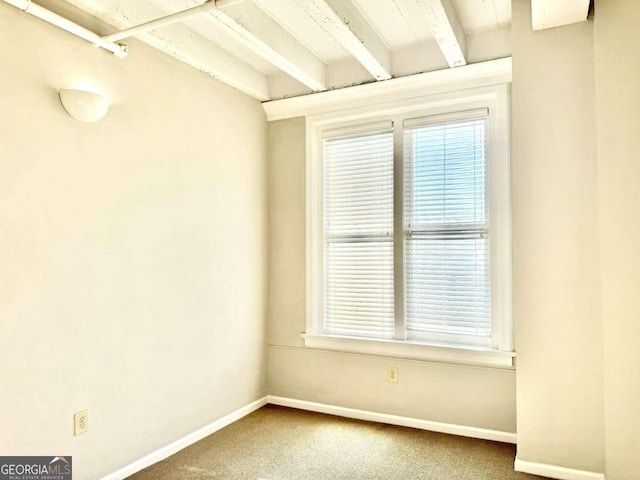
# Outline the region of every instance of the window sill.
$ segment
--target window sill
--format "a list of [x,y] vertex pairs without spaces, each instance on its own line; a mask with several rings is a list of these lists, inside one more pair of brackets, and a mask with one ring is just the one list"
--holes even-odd
[[332,335],[308,334],[302,334],[306,347],[335,351],[382,356],[469,365],[505,368],[510,369],[514,368],[515,352],[500,351],[490,349],[433,345],[406,341],[367,339]]

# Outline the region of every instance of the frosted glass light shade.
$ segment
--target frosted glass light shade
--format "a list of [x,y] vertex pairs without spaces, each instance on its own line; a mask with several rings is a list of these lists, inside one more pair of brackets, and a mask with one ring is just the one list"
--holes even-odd
[[110,106],[108,99],[101,95],[92,92],[70,89],[62,89],[59,93],[61,103],[69,115],[75,119],[82,122],[96,122],[105,116]]

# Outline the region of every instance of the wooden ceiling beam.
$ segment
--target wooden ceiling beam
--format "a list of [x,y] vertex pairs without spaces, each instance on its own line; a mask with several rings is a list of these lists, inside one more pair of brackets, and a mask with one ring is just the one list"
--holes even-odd
[[[175,24],[140,34],[138,38],[143,42],[183,62],[260,101],[270,100],[267,76],[212,42],[182,24]],[[119,8],[107,8],[107,3],[84,0],[69,0],[69,3],[121,30],[143,24],[152,19],[166,16],[166,11],[146,1],[136,3],[136,8],[131,8],[125,18]]]
[[[202,9],[202,14],[185,18],[184,23],[205,38],[209,36],[212,28],[224,33],[223,38],[227,38],[256,54],[264,60],[292,77],[315,92],[327,90],[327,76],[325,64],[254,3],[247,1],[240,2],[234,1],[218,2],[208,1],[198,7],[189,9],[184,12]],[[150,0],[153,4],[166,11],[176,7],[176,0]]]
[[428,26],[450,67],[456,67],[466,65],[465,51],[466,47],[465,33],[454,7],[452,0],[416,0],[421,7],[425,16]]
[[387,80],[391,78],[391,55],[388,48],[375,30],[356,8],[351,8],[347,3],[334,0],[294,0],[322,29],[363,65],[376,80]]
[[196,35],[185,26],[180,25],[156,31],[152,34],[144,34],[140,40],[197,69],[258,100],[263,101],[270,99],[267,77],[263,74],[238,58],[230,54],[216,44]]
[[242,2],[244,3],[225,9],[214,10],[203,16],[239,43],[315,92],[327,90],[327,78],[326,65],[321,60],[261,9],[252,2]]

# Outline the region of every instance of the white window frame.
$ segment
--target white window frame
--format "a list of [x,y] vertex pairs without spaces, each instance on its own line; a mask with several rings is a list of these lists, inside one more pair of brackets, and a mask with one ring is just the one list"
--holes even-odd
[[[306,122],[306,171],[307,307],[306,330],[303,337],[307,347],[375,355],[510,368],[514,366],[511,305],[511,228],[509,148],[510,142],[509,83],[472,88],[457,92],[420,96],[307,117]],[[388,120],[402,123],[402,119],[455,113],[488,108],[488,190],[491,228],[490,241],[492,336],[491,348],[429,344],[413,341],[369,339],[322,334],[323,314],[323,257],[322,186],[323,182],[322,141],[324,131],[358,126],[370,123]],[[399,157],[402,141],[402,128],[397,128],[393,156]],[[403,196],[401,183],[395,182],[396,201]],[[395,170],[397,178],[401,180],[402,162],[396,162]],[[395,232],[402,234],[402,220],[395,219]]]

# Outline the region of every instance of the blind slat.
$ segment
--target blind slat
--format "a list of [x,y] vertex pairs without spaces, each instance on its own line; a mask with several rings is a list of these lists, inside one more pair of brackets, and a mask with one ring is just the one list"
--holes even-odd
[[[424,338],[424,334],[475,336],[489,339],[491,334],[490,305],[489,225],[486,193],[485,117],[439,124],[417,123],[404,131],[405,189],[404,193],[405,239],[405,319],[408,338]],[[467,224],[464,231],[455,229],[455,225]],[[446,232],[433,232],[433,228],[446,230]]]
[[388,129],[384,131],[364,132],[343,138],[332,132],[332,136],[324,139],[323,159],[324,177],[324,233],[325,237],[324,260],[324,333],[383,338],[392,338],[394,333],[393,244],[393,133]]
[[[474,344],[490,341],[491,327],[489,237],[490,233],[487,202],[486,111],[473,111],[466,117],[459,115],[405,121],[403,146],[404,166],[404,282],[405,328],[408,339],[443,338],[475,337]],[[383,338],[394,338],[394,292],[394,267],[393,227],[394,223],[393,131],[379,123],[374,130],[351,129],[343,135],[334,130],[323,139],[324,305],[324,333]]]

